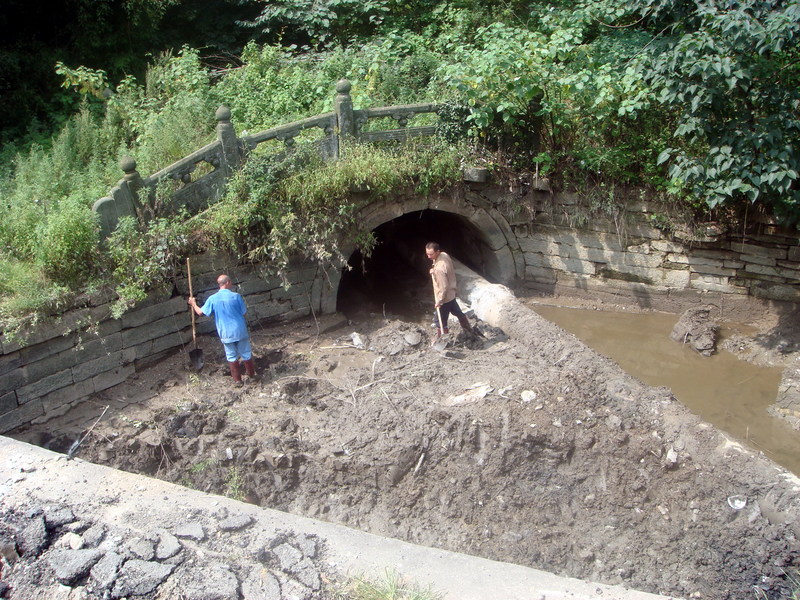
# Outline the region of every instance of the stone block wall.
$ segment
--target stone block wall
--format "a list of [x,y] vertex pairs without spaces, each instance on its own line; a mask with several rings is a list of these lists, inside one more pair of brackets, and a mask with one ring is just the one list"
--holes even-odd
[[591,216],[578,228],[568,221],[576,213],[574,196],[553,196],[545,209],[534,211],[531,220],[516,220],[514,230],[525,264],[524,286],[549,293],[607,294],[636,299],[652,308],[673,308],[712,297],[716,298],[800,302],[800,234],[770,226],[761,227],[759,233],[726,232],[710,227],[705,231],[693,232],[691,238],[683,231],[668,231],[655,227],[659,206],[642,202],[632,203],[614,217]]
[[[507,192],[496,186],[480,184],[480,194],[469,190],[463,199],[438,198],[378,203],[362,215],[366,227],[373,228],[405,213],[426,208],[457,214],[481,241],[489,259],[482,261],[499,281],[518,279],[529,289],[549,293],[581,295],[675,312],[699,302],[718,302],[726,317],[735,321],[737,306],[752,313],[752,302],[783,301],[790,307],[800,305],[800,240],[797,232],[782,231],[770,225],[759,226],[757,233],[727,232],[711,227],[699,232],[664,231],[661,217],[664,207],[635,201],[615,213],[588,214],[574,195],[541,193],[525,210],[510,219],[501,215],[500,200]],[[26,423],[65,412],[73,405],[124,380],[163,355],[181,349],[191,342],[190,315],[185,299],[189,292],[186,271],[176,276],[171,294],[155,294],[117,320],[111,317],[111,297],[63,314],[56,322],[29,332],[23,345],[0,334],[0,434]],[[249,323],[334,312],[341,271],[303,263],[294,264],[282,279],[257,268],[237,265],[227,257],[208,254],[192,258],[193,292],[202,301],[217,289],[216,276],[223,271],[232,276],[247,303]],[[214,334],[213,320],[201,318],[198,322],[198,334]],[[796,309],[783,309],[791,319]]]
[[[72,407],[92,395],[122,382],[154,361],[191,343],[191,315],[187,304],[188,282],[185,271],[176,276],[172,293],[156,293],[117,319],[111,317],[112,297],[98,298],[81,308],[69,311],[53,322],[26,332],[22,342],[0,334],[0,434],[26,424],[65,413]],[[335,311],[337,273],[322,273],[318,267],[299,263],[286,272],[286,281],[249,266],[238,266],[225,256],[203,255],[191,259],[194,295],[202,302],[217,289],[216,276],[224,271],[234,279],[248,306],[248,322],[250,326],[269,320],[285,320]],[[213,319],[198,318],[197,334],[215,334]]]

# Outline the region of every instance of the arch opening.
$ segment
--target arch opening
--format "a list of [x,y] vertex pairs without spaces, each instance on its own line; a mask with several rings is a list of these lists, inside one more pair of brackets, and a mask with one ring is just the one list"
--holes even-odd
[[443,211],[427,209],[408,213],[385,222],[372,230],[378,244],[368,258],[356,249],[348,259],[348,268],[343,271],[337,294],[337,310],[350,317],[367,313],[382,312],[416,320],[430,309],[432,299],[431,282],[428,272],[431,262],[425,257],[425,244],[430,241],[439,242],[441,249],[490,280],[497,260],[480,230],[463,216]]

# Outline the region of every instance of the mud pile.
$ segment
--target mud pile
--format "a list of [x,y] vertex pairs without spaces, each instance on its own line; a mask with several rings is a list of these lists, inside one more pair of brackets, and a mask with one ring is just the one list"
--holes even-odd
[[667,390],[646,387],[563,331],[549,326],[527,344],[507,338],[501,331],[480,325],[483,339],[453,333],[444,351],[430,351],[432,329],[427,325],[374,316],[353,324],[304,321],[252,332],[260,379],[232,389],[218,345],[206,344],[206,368],[195,373],[181,353],[87,407],[83,419],[19,432],[14,437],[63,450],[82,435],[107,403],[113,408],[94,428],[79,450],[81,458],[259,504],[417,543],[547,570],[558,574],[676,596],[720,599],[749,598],[759,589],[771,599],[789,595],[790,576],[798,564],[798,498],[794,480],[772,462],[740,447],[687,411]]

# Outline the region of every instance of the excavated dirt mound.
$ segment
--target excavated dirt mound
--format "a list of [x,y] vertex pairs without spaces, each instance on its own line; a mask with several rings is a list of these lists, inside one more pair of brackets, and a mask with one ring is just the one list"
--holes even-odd
[[[556,327],[544,327],[536,340],[527,344],[507,338],[501,331],[480,324],[483,339],[451,334],[446,350],[432,351],[430,326],[373,315],[353,324],[340,317],[294,322],[252,332],[260,379],[233,389],[217,339],[203,338],[206,366],[196,373],[181,352],[59,421],[16,433],[15,437],[64,451],[85,435],[77,454],[85,459],[277,509],[336,522],[381,535],[543,569],[563,575],[684,597],[727,599],[790,597],[790,579],[799,563],[797,482],[768,460],[743,449],[688,412],[666,389],[648,388]],[[107,404],[112,408],[85,434]]]

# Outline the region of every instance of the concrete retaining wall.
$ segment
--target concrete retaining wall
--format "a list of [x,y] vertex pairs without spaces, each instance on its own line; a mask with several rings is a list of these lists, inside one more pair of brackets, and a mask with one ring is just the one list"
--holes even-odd
[[[62,414],[91,395],[118,384],[164,355],[191,343],[191,316],[186,302],[188,283],[184,272],[177,276],[173,292],[154,295],[117,319],[111,317],[111,297],[96,299],[93,304],[63,314],[55,321],[27,332],[21,342],[0,335],[0,434],[22,425]],[[288,320],[316,313],[334,312],[339,272],[324,274],[316,265],[296,264],[286,275],[288,288],[278,276],[265,274],[249,266],[239,266],[224,256],[203,255],[192,259],[193,293],[202,301],[217,289],[216,276],[224,271],[232,276],[248,305],[248,321],[250,325],[269,320]],[[200,318],[197,323],[198,334],[215,332],[213,319]]]

